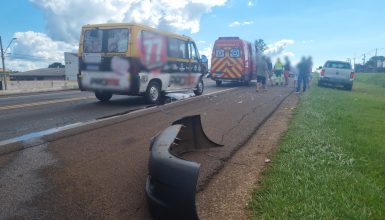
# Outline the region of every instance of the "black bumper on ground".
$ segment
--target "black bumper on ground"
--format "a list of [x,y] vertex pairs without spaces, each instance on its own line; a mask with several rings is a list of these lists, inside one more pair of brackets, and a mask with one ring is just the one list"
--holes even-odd
[[183,118],[174,122],[173,125],[167,128],[153,138],[150,149],[149,170],[149,174],[145,189],[149,204],[151,214],[157,219],[198,219],[195,203],[195,196],[200,164],[190,161],[184,160],[181,156],[185,153],[201,149],[222,146],[213,142],[207,138],[202,128],[200,116],[196,115]]

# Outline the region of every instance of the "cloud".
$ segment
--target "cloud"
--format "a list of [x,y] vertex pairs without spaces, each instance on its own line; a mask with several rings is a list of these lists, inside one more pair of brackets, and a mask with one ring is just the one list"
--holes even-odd
[[230,22],[229,27],[237,27],[241,26],[250,25],[254,23],[253,21],[245,21],[243,22],[235,21],[231,23]]
[[29,0],[35,5],[43,11],[48,35],[55,40],[60,40],[68,42],[75,42],[79,38],[80,32],[80,27],[85,24],[94,23],[119,22],[134,22],[146,24],[161,29],[170,31],[181,30],[188,30],[192,33],[198,32],[200,27],[200,19],[203,14],[210,12],[213,7],[225,5],[226,0],[213,0],[209,1],[203,0],[180,0],[178,1],[170,0],[84,0],[80,1],[76,0]]
[[249,0],[248,3],[249,8],[250,7],[254,6],[254,5],[253,1]]
[[296,55],[294,53],[289,51],[284,51],[286,52],[282,52],[282,56],[286,57],[286,56],[290,58],[294,57]]
[[[223,6],[227,0],[180,0],[176,1],[172,0],[67,0],[28,0],[34,5],[42,11],[46,25],[46,34],[29,31],[16,33],[14,36],[19,38],[13,48],[12,55],[7,57],[14,70],[27,70],[30,68],[47,66],[50,61],[57,60],[62,61],[64,56],[63,51],[74,51],[74,47],[77,47],[80,34],[81,26],[94,23],[131,22],[146,24],[153,27],[168,31],[188,30],[192,33],[198,32],[200,27],[200,19],[202,15],[211,11],[213,7],[219,6]],[[34,62],[21,65],[22,61],[29,62]]]
[[295,43],[295,41],[293,40],[287,39],[283,39],[278,41],[273,44],[267,46],[267,48],[264,52],[265,55],[270,56],[277,56],[282,55],[282,53],[285,49],[286,47]]
[[7,56],[8,62],[8,67],[13,70],[23,71],[29,69],[47,67],[48,63],[57,62],[63,62],[64,60],[63,53],[67,51],[72,52],[77,52],[78,44],[72,44],[61,41],[55,41],[43,33],[39,33],[31,31],[26,32],[18,32],[14,34],[17,39],[13,45],[10,49],[10,52]]

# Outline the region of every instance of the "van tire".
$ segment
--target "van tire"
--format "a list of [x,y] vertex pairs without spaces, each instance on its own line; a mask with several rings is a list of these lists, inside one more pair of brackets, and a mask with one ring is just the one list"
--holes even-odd
[[106,92],[95,91],[95,95],[98,100],[102,102],[107,102],[111,99],[112,95],[112,93]]
[[201,95],[203,93],[204,89],[204,84],[202,79],[200,78],[197,85],[195,91],[194,89],[194,94],[197,96]]
[[159,103],[161,99],[161,91],[159,83],[155,81],[151,81],[148,86],[146,91],[145,96],[146,101],[150,103],[151,104],[159,104]]
[[222,81],[220,80],[216,80],[216,86],[221,86],[222,85]]

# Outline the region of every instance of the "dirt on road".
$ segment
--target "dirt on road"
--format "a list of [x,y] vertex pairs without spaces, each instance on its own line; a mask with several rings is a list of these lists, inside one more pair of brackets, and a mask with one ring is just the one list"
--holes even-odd
[[199,215],[201,219],[221,220],[226,219],[232,219],[236,220],[243,219],[251,219],[251,215],[250,211],[246,209],[247,203],[251,198],[252,191],[258,186],[258,180],[264,168],[275,161],[271,161],[270,157],[276,149],[280,139],[287,129],[288,123],[298,102],[298,96],[293,94],[284,101],[273,115],[263,124],[258,129],[254,136],[227,161],[222,169],[215,175],[211,178],[209,182],[202,190],[197,193],[197,207]]

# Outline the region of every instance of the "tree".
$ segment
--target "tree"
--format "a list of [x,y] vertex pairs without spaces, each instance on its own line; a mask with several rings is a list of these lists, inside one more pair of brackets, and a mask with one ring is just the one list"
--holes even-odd
[[55,62],[51,64],[47,67],[50,68],[64,68],[65,66],[59,62]]
[[364,66],[365,70],[365,71],[374,72],[383,72],[384,70],[383,64],[385,61],[385,57],[383,56],[373,56],[366,62]]
[[258,39],[256,40],[255,41],[255,47],[256,49],[258,54],[262,54],[267,48],[267,46],[263,39]]

